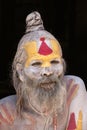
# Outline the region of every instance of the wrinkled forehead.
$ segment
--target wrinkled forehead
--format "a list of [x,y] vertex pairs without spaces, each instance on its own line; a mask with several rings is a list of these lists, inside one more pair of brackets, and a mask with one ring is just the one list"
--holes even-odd
[[56,57],[54,58],[59,58],[59,60],[62,56],[61,48],[59,42],[57,40],[53,39],[49,39],[44,37],[40,37],[37,41],[30,41],[25,43],[24,46],[23,46],[27,54],[28,58],[27,59],[29,63],[29,60],[44,59],[46,59],[49,58],[47,59],[51,58]]

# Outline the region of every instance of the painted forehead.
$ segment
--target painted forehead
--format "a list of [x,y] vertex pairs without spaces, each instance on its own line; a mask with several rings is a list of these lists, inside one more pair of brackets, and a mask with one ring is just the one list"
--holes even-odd
[[45,59],[43,58],[47,59],[48,57],[48,59],[53,57],[54,56],[56,58],[61,58],[62,54],[60,45],[59,44],[56,40],[52,39],[46,39],[45,37],[41,37],[38,41],[39,42],[34,41],[28,42],[24,45],[25,50],[27,53],[28,57],[27,61],[28,60],[29,63],[29,60],[40,59]]

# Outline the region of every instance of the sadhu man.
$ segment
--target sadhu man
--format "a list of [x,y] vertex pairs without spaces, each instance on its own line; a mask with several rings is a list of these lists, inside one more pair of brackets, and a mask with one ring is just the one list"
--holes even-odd
[[16,91],[16,95],[12,95],[4,98],[0,100],[0,130],[87,130],[87,95],[84,83],[80,77],[68,75],[70,76],[65,76],[65,62],[63,58],[62,51],[61,47],[57,39],[51,34],[44,29],[43,22],[39,13],[35,11],[28,15],[26,19],[26,33],[21,39],[18,45],[17,51],[15,56],[14,59],[12,67],[13,73],[13,85]]

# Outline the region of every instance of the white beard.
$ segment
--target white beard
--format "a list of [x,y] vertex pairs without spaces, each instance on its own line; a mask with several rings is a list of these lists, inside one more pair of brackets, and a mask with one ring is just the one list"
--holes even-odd
[[33,110],[40,114],[42,114],[46,111],[47,111],[51,114],[56,111],[59,113],[62,113],[65,108],[66,102],[66,88],[64,84],[62,83],[61,82],[61,81],[57,79],[57,83],[56,84],[53,88],[49,89],[47,89],[47,90],[42,87],[39,86],[41,85],[37,83],[39,82],[35,82],[33,85],[31,81],[31,86],[30,84],[28,85],[27,83],[23,83],[22,86],[22,100],[23,98],[22,108],[26,108],[28,111],[28,107],[30,107],[31,106]]

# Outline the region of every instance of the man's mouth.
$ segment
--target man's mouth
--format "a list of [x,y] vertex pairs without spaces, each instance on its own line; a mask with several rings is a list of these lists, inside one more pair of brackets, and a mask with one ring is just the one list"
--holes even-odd
[[41,87],[45,89],[46,90],[54,89],[56,82],[48,82],[44,83],[41,83],[40,86]]

